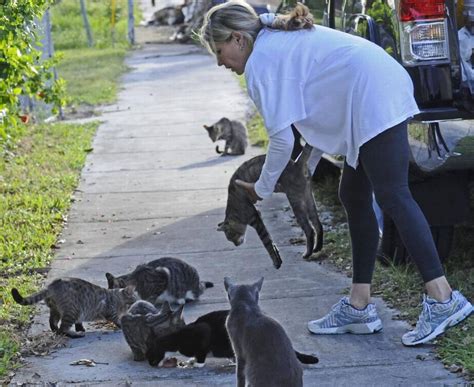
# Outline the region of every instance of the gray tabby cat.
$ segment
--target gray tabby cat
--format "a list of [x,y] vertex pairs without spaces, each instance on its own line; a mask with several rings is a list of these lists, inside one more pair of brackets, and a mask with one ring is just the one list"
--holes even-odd
[[243,155],[248,144],[247,139],[247,131],[244,125],[238,121],[232,120],[232,121],[224,117],[211,126],[203,125],[212,141],[215,142],[218,140],[225,140],[225,147],[223,152],[219,150],[219,145],[216,146],[216,152],[223,155]]
[[[260,175],[265,159],[265,154],[250,159],[242,164],[236,171],[231,178],[228,189],[228,197],[224,222],[219,223],[217,231],[224,231],[227,239],[237,246],[243,243],[247,226],[252,226],[257,232],[272,260],[275,267],[279,268],[282,262],[277,248],[273,242],[263,222],[259,212],[250,200],[245,190],[236,184],[234,180],[238,179],[248,182],[256,182]],[[308,170],[307,163],[312,150],[311,146],[305,145],[301,154],[295,163],[291,159],[279,178],[274,192],[281,192],[285,193],[298,223],[306,234],[306,251],[302,257],[308,258],[312,253],[320,251],[323,243],[323,232],[311,186],[311,177]]]
[[161,337],[175,332],[186,325],[182,316],[184,305],[180,306],[177,310],[173,312],[170,307],[168,302],[164,303],[160,311],[152,304],[143,300],[139,300],[133,304],[126,314],[121,318],[122,330],[125,338],[133,353],[134,361],[144,361],[148,348],[146,342],[152,334],[156,337]]
[[224,283],[231,308],[226,322],[226,326],[233,349],[236,356],[237,387],[251,386],[296,387],[303,385],[303,370],[296,356],[290,340],[281,325],[275,320],[263,314],[258,305],[259,294],[263,281],[263,277],[257,282],[251,285],[233,285],[229,278],[225,276]]
[[138,265],[132,273],[126,274],[115,278],[111,273],[106,273],[109,289],[120,288],[130,285],[135,286],[137,292],[141,298],[150,302],[155,305],[165,302],[183,304],[187,301],[197,300],[204,290],[214,286],[212,282],[208,282],[200,281],[199,275],[196,269],[182,260],[171,257],[163,257],[141,265]]
[[[50,310],[49,324],[52,331],[74,338],[83,337],[85,330],[81,322],[101,320],[108,320],[120,327],[120,319],[137,299],[132,286],[121,289],[108,290],[78,278],[62,278],[55,280],[44,289],[28,297],[22,297],[17,289],[13,288],[11,292],[14,300],[21,305],[32,305],[44,299]],[[69,330],[74,323],[76,332]],[[58,321],[62,322],[58,329]]]

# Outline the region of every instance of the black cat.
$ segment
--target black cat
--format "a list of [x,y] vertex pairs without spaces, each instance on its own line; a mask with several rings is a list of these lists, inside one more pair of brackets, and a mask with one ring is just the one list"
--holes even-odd
[[[168,335],[159,337],[153,334],[148,337],[146,358],[148,359],[150,365],[157,366],[165,356],[166,352],[178,352],[185,356],[197,358],[194,367],[204,367],[207,355],[212,354],[212,356],[220,358],[234,358],[234,354],[225,325],[229,310],[221,310],[211,312],[200,317],[194,322],[189,324],[177,331]],[[314,356],[302,354],[296,351],[295,353],[300,362],[304,364],[314,364],[318,362],[318,358]]]

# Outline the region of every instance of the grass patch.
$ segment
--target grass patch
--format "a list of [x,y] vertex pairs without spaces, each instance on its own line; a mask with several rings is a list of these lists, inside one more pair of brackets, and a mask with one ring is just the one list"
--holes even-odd
[[61,52],[63,59],[57,67],[58,73],[66,82],[66,89],[72,104],[79,105],[83,104],[94,105],[111,103],[115,101],[118,90],[117,79],[128,69],[124,62],[126,52],[125,48],[107,48],[103,49],[72,49]]
[[252,117],[247,124],[248,134],[249,136],[249,140],[252,145],[259,146],[266,148],[268,145],[268,136],[264,126],[263,120],[259,113],[255,113]]
[[[94,43],[93,47],[88,47],[86,34],[80,8],[80,3],[76,0],[63,0],[52,7],[51,13],[53,41],[61,61],[57,66],[58,75],[66,81],[66,91],[72,105],[96,105],[114,102],[117,94],[117,80],[127,69],[124,63],[124,58],[129,47],[129,43],[127,39],[128,22],[127,18],[128,12],[127,0],[117,0],[115,12],[115,26],[112,30],[112,10],[110,2],[92,1],[86,2],[87,12]],[[141,15],[136,6],[135,20],[140,21]]]
[[12,300],[10,293],[11,287],[16,287],[24,294],[29,294],[36,290],[43,278],[44,269],[48,267],[54,253],[52,249],[62,228],[78,182],[79,173],[82,168],[94,134],[98,124],[74,125],[58,124],[32,126],[30,130],[18,143],[14,153],[7,158],[0,159],[0,227],[2,231],[0,239],[0,302],[3,306],[0,310],[0,377],[4,377],[15,365],[17,358],[21,331],[30,323],[31,309],[22,307]]
[[[314,191],[320,211],[327,211],[331,213],[330,220],[324,224],[325,232],[325,242],[322,252],[314,255],[311,259],[319,262],[323,259],[348,276],[352,276],[351,248],[345,213],[337,196],[338,185],[339,179],[331,175],[321,179],[317,179],[314,185]],[[405,265],[389,265],[385,266],[377,262],[374,274],[372,290],[373,296],[381,296],[388,305],[399,310],[399,315],[394,317],[406,320],[411,324],[415,324],[421,309],[422,294],[424,290],[421,277],[413,264]],[[436,341],[436,351],[439,358],[447,367],[456,372],[462,372],[468,380],[474,380],[474,317],[465,322],[451,329],[444,335]],[[471,224],[456,227],[454,247],[450,257],[444,266],[451,286],[471,298],[474,293],[474,240],[472,236],[473,228]],[[250,138],[259,138],[267,135],[262,120],[257,115],[247,124]],[[269,140],[260,142],[266,146]]]
[[4,332],[0,331],[0,376],[7,375],[9,370],[8,367],[11,363],[14,357],[18,353],[19,349],[19,343],[17,339],[13,337],[11,333]]
[[[117,0],[114,17],[115,23],[114,28],[112,25],[112,9],[110,1],[95,1],[85,1],[88,20],[90,25],[93,47],[100,49],[114,46],[124,48],[128,47],[127,35],[128,25],[128,0]],[[61,50],[81,48],[88,48],[88,41],[86,31],[81,13],[80,2],[76,0],[60,0],[51,8],[52,28],[53,39],[56,50]],[[137,4],[134,10],[135,20],[139,22],[141,15]]]

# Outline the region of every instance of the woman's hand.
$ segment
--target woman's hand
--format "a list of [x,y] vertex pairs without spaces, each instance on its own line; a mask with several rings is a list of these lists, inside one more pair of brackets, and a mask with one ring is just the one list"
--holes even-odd
[[257,194],[254,187],[256,185],[253,183],[251,183],[236,179],[235,182],[238,186],[240,186],[245,189],[252,203],[255,203],[259,200],[263,200]]

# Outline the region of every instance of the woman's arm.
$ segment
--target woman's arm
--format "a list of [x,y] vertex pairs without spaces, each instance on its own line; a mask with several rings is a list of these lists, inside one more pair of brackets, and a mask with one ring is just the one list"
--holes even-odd
[[273,193],[276,184],[281,174],[287,165],[290,159],[294,143],[294,137],[290,126],[282,130],[271,136],[267,153],[260,177],[256,183],[254,188],[257,195],[262,199],[267,198]]

